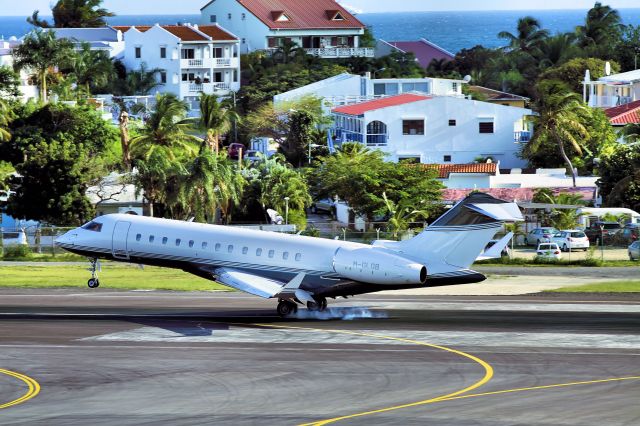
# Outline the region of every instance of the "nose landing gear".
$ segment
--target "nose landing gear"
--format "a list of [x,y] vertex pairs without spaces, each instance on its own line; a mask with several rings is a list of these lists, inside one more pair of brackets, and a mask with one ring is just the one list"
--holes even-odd
[[90,258],[90,264],[91,266],[89,270],[91,272],[92,278],[88,280],[87,284],[89,288],[95,288],[99,287],[99,280],[97,276],[97,271],[100,270],[100,264],[97,258]]

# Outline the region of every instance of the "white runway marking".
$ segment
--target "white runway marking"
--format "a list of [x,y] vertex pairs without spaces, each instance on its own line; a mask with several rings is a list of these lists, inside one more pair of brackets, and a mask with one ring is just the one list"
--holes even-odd
[[[80,340],[88,341],[135,342],[230,343],[246,343],[269,344],[285,342],[289,344],[337,344],[352,345],[356,344],[395,345],[405,345],[409,344],[399,341],[384,340],[364,336],[334,333],[317,330],[312,333],[303,330],[287,329],[261,329],[233,328],[226,330],[212,329],[205,326],[196,327],[180,327],[168,329],[156,327],[142,327],[127,331],[88,337]],[[521,347],[566,348],[618,349],[640,349],[640,335],[590,334],[489,332],[429,331],[366,330],[360,332],[423,341],[439,345],[485,347]]]

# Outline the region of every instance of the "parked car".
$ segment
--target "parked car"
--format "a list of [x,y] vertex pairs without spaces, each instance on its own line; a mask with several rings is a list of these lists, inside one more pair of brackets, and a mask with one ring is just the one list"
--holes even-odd
[[597,245],[602,244],[611,244],[612,238],[621,228],[620,224],[616,222],[603,222],[599,221],[593,223],[584,231],[588,238],[590,242]]
[[570,251],[576,249],[581,249],[587,251],[590,246],[589,240],[584,232],[579,230],[562,230],[552,236],[551,241],[557,243],[560,248],[565,252]]
[[629,259],[632,260],[640,260],[640,241],[635,241],[628,247],[628,251]]
[[619,245],[625,246],[630,244],[636,241],[640,240],[640,224],[627,224],[624,228],[620,229],[612,238],[614,244]]
[[544,259],[561,259],[561,252],[559,246],[555,243],[543,243],[539,244],[536,251],[537,257]]
[[536,228],[529,232],[525,237],[525,245],[533,245],[537,247],[540,243],[545,242],[549,242],[552,235],[558,232],[555,228],[551,227],[543,227],[539,228]]
[[5,247],[9,246],[26,245],[28,244],[26,235],[24,231],[20,230],[21,231],[9,232],[2,232],[2,242]]
[[258,151],[254,150],[247,150],[243,155],[244,159],[248,160],[252,162],[259,161],[260,159],[260,157],[258,155]]
[[330,198],[325,198],[315,201],[311,206],[311,212],[315,214],[319,212],[323,212],[333,214],[333,210],[335,207],[335,201]]
[[239,157],[241,150],[244,158],[244,153],[246,152],[246,148],[243,144],[239,143],[232,143],[228,146],[227,150],[229,157],[230,158],[234,159],[238,159],[238,155]]

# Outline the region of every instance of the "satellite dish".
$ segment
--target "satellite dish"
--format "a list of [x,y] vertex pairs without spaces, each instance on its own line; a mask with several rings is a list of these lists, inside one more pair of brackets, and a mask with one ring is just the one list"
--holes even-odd
[[585,77],[584,81],[587,83],[589,83],[591,80],[590,71],[587,69],[585,72]]
[[607,76],[611,75],[611,66],[610,62],[607,61],[605,65],[605,75]]
[[470,83],[472,79],[473,78],[469,75],[466,75],[463,79],[466,83]]

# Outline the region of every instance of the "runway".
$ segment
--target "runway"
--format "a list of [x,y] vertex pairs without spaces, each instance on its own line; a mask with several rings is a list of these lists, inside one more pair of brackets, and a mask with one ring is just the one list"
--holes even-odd
[[[555,296],[467,297],[376,295],[330,301],[331,310],[318,319],[300,311],[300,318],[283,320],[274,315],[275,302],[232,293],[115,292],[100,289],[96,291],[60,290],[0,290],[0,424],[7,425],[198,425],[207,424],[260,425],[338,424],[467,425],[640,425],[640,298],[636,296]],[[30,388],[27,378],[37,384],[39,393],[2,409],[2,405],[25,397]],[[9,373],[24,375],[25,380]]]

